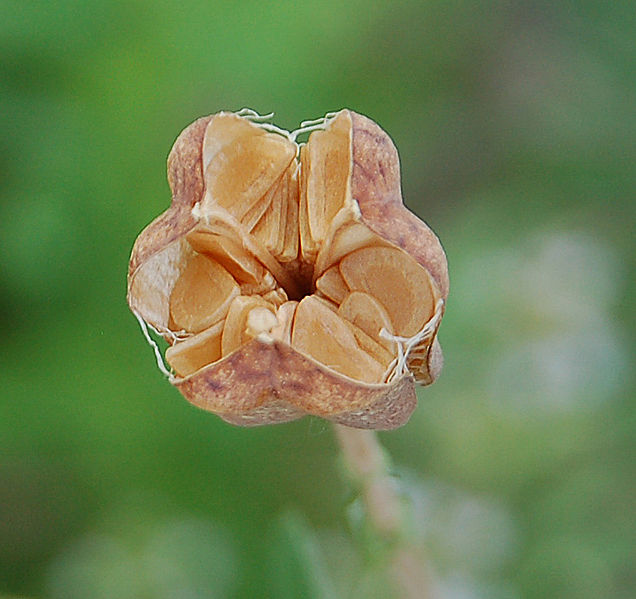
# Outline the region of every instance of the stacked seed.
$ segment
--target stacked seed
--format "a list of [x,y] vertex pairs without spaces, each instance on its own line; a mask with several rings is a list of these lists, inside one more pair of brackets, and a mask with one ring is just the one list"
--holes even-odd
[[[170,292],[168,328],[175,343],[167,350],[166,359],[179,377],[186,377],[238,350],[252,339],[281,341],[338,373],[365,383],[383,383],[398,354],[398,339],[416,337],[434,315],[440,293],[429,272],[405,251],[381,238],[361,221],[359,206],[351,194],[352,150],[352,124],[349,112],[341,112],[323,130],[315,131],[299,152],[295,142],[232,113],[220,113],[209,121],[202,146],[205,194],[200,207],[201,221],[186,237],[188,248],[178,266],[179,273]],[[416,363],[424,359],[430,342],[409,356]]]

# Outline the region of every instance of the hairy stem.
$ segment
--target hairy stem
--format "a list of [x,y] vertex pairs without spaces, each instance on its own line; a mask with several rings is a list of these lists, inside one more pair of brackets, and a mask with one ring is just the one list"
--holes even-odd
[[351,428],[340,425],[333,425],[350,481],[359,491],[367,522],[376,535],[388,543],[390,547],[390,552],[387,571],[401,599],[435,599],[430,587],[430,579],[427,565],[422,555],[409,540],[403,499],[399,494],[395,479],[389,472],[389,460],[374,431]]

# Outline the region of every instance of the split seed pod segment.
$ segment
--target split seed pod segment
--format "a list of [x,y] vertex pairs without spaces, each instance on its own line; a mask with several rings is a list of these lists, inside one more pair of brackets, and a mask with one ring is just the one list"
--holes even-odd
[[[199,119],[181,133],[168,157],[168,180],[173,193],[171,206],[139,235],[131,253],[128,277],[128,302],[156,353],[159,366],[188,401],[237,425],[258,425],[288,421],[310,414],[357,428],[392,429],[405,423],[416,406],[415,383],[427,385],[436,380],[443,362],[437,334],[449,286],[446,257],[436,235],[402,204],[398,152],[387,134],[371,120],[347,109],[307,123],[291,133],[271,125],[250,110],[236,113],[224,112]],[[169,343],[164,362],[146,327],[161,335]],[[307,144],[298,144],[297,135],[310,132]]]

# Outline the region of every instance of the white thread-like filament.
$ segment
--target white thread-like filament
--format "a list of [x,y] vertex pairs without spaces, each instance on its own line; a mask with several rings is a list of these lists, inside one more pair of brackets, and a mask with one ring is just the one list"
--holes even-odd
[[305,145],[303,141],[299,143],[296,140],[299,135],[317,130],[325,129],[333,119],[340,112],[328,112],[323,116],[315,119],[302,121],[297,129],[290,131],[277,126],[271,123],[266,122],[274,117],[274,112],[263,115],[252,109],[245,107],[234,113],[235,114],[252,122],[259,127],[265,130],[276,133],[288,139],[299,146]]
[[408,372],[407,362],[409,355],[414,348],[433,335],[437,329],[442,313],[444,303],[444,299],[439,299],[436,305],[435,310],[433,315],[420,331],[411,337],[403,337],[394,335],[390,333],[384,328],[381,329],[379,334],[383,338],[396,343],[397,355],[395,359],[391,361],[385,374],[385,379],[388,384]]
[[166,367],[160,350],[157,344],[150,336],[148,329],[149,325],[156,333],[157,331],[152,326],[147,324],[139,314],[135,310],[133,312],[139,323],[143,334],[146,340],[153,349],[154,351],[158,367],[163,374],[171,381],[173,381],[174,377],[170,371]]

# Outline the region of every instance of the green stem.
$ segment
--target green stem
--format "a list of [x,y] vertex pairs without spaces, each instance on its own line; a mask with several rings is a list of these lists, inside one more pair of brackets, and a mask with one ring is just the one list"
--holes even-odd
[[360,495],[367,522],[377,536],[384,540],[389,548],[388,564],[387,571],[401,599],[435,599],[431,587],[428,567],[422,554],[409,540],[404,501],[400,495],[394,478],[389,474],[389,460],[374,431],[351,428],[340,425],[333,425],[351,484],[356,487]]

